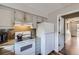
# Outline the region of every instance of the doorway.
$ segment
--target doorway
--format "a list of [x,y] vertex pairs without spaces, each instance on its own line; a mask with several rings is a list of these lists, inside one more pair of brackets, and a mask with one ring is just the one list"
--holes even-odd
[[79,42],[78,34],[79,24],[78,26],[79,22],[79,12],[75,12],[77,13],[74,13],[66,15],[61,16],[58,21],[58,51],[59,51],[64,54],[71,55],[75,55],[79,54],[79,50],[78,52],[79,48],[79,44],[78,40]]

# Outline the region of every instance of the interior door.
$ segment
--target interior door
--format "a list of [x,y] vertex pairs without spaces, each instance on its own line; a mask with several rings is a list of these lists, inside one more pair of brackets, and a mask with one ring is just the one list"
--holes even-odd
[[61,51],[64,47],[64,35],[65,37],[64,30],[65,30],[64,27],[65,29],[64,24],[64,18],[60,17],[59,20],[59,25],[57,26],[59,26],[58,39],[58,50]]

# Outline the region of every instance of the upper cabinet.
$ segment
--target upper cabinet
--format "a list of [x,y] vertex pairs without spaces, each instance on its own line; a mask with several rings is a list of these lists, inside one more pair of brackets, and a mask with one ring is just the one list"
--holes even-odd
[[0,27],[12,27],[14,24],[14,10],[3,6],[0,6]]
[[23,11],[15,10],[15,24],[28,24],[26,25],[31,24],[32,24],[32,15],[24,12]]
[[25,18],[24,17],[24,12],[17,10],[15,10],[15,24],[18,23],[20,24],[23,23]]
[[28,23],[32,23],[33,17],[33,15],[31,14],[25,13],[25,22]]
[[32,22],[33,24],[32,19],[32,15],[24,12],[23,11],[15,10],[15,14],[14,12],[15,18],[15,26],[20,25],[20,26],[23,25],[31,26],[32,28]]
[[13,28],[15,24],[23,24],[32,25],[34,29],[35,28],[37,27],[37,23],[39,23],[43,21],[43,17],[35,15],[28,13],[18,10],[10,8],[3,6],[0,5],[0,28]]

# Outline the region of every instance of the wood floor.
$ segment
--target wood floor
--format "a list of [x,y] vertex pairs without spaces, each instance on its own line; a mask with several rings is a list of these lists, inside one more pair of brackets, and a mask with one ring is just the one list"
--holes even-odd
[[70,43],[69,41],[69,45],[67,42],[65,50],[67,55],[79,55],[79,38],[75,37],[72,37]]

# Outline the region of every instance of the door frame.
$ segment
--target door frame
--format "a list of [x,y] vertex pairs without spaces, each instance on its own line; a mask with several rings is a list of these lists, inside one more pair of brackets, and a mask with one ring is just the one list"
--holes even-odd
[[[59,31],[59,19],[62,20],[59,18],[63,18],[63,16],[70,14],[79,12],[79,10],[72,10],[74,11],[65,12],[67,13],[59,14],[57,17],[57,30],[55,42],[55,51],[58,52],[59,52],[59,48],[58,50],[59,46],[59,42],[58,44],[59,37],[58,39]],[[65,18],[64,20],[64,48],[65,46]]]

